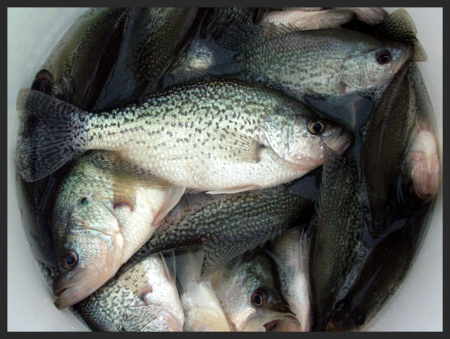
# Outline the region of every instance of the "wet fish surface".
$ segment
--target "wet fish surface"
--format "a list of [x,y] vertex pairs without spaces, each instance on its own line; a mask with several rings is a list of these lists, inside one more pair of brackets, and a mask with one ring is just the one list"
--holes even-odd
[[120,275],[115,277],[94,293],[74,306],[92,330],[97,331],[157,332],[183,331],[184,315],[174,278],[159,256],[151,256],[132,266]]
[[314,315],[312,329],[318,331],[325,330],[328,319],[336,301],[338,295],[355,263],[357,255],[357,246],[361,238],[362,218],[359,181],[356,161],[350,149],[341,157],[325,146],[325,161],[323,171],[323,176],[317,214],[315,218],[309,245],[309,271],[311,295],[311,307]]
[[203,247],[205,254],[201,272],[203,276],[208,275],[226,264],[234,258],[257,247],[262,247],[268,240],[272,239],[281,232],[293,227],[307,224],[314,213],[314,205],[312,201],[290,191],[292,184],[253,192],[244,192],[231,195],[212,196],[200,193],[189,195],[184,203],[179,206],[180,211],[172,211],[150,241],[144,245],[134,257],[135,259],[162,251],[186,247]]
[[177,276],[180,288],[180,296],[185,314],[185,319],[184,331],[191,332],[203,332],[218,331],[227,332],[231,330],[226,317],[217,297],[214,292],[210,279],[200,278],[201,268],[203,253],[188,251],[186,254],[176,256]]
[[32,181],[47,176],[73,158],[89,149],[102,149],[115,151],[125,160],[177,186],[217,193],[229,193],[273,186],[298,178],[323,163],[322,148],[323,140],[327,140],[333,149],[341,153],[351,141],[352,136],[341,127],[317,114],[299,103],[274,91],[238,81],[214,81],[179,86],[149,98],[142,106],[130,106],[125,109],[101,114],[89,113],[38,92],[23,90],[18,99],[18,109],[24,112],[24,129],[31,129],[31,137],[22,139],[17,148],[17,162],[20,174],[25,180]]
[[214,273],[211,277],[212,286],[218,298],[231,327],[235,331],[265,331],[266,327],[274,326],[277,320],[290,320],[295,324],[296,320],[289,308],[287,303],[279,289],[276,276],[276,269],[269,256],[261,250],[256,250],[236,258],[225,267]]
[[91,294],[116,273],[120,266],[126,262],[151,236],[157,226],[152,224],[155,217],[169,195],[170,187],[147,179],[143,176],[133,177],[128,174],[127,168],[131,166],[117,158],[113,153],[98,151],[79,159],[57,189],[51,221],[57,261],[57,275],[54,281],[53,290],[57,298],[54,304],[59,308],[70,306]]

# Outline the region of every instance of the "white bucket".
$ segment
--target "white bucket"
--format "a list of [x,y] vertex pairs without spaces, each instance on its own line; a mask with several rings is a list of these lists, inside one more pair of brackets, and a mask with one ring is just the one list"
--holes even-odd
[[[30,87],[35,75],[53,47],[61,36],[82,13],[84,8],[8,8],[8,249],[8,331],[78,331],[87,330],[67,309],[59,310],[53,305],[54,297],[42,278],[25,236],[18,206],[13,158],[13,153],[18,127],[17,113],[15,109],[16,98],[20,89]],[[438,200],[428,234],[414,266],[403,286],[371,326],[368,330],[381,331],[443,331],[443,248],[442,243],[443,207],[442,174]],[[442,114],[443,62],[443,8],[407,8],[417,27],[417,36],[428,54],[428,61],[419,64],[427,84],[436,115],[440,152],[442,160],[442,138],[443,118]],[[397,8],[387,8],[387,12],[392,12]]]

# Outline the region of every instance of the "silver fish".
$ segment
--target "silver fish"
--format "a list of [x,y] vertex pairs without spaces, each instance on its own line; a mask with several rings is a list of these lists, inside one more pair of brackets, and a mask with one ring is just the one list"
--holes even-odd
[[274,326],[277,320],[289,320],[296,324],[295,316],[290,311],[287,303],[278,287],[276,280],[276,272],[274,264],[268,256],[261,250],[256,250],[237,258],[231,262],[224,268],[211,275],[211,279],[212,285],[229,322],[234,331],[266,331],[265,326]]
[[184,327],[184,331],[192,332],[217,331],[229,331],[231,330],[226,317],[215,294],[210,281],[206,278],[200,278],[201,268],[203,257],[203,252],[189,252],[185,254],[176,257],[177,277],[180,287],[180,296],[186,318]]
[[120,267],[148,240],[157,227],[153,223],[170,195],[170,187],[161,183],[151,181],[143,176],[136,178],[124,173],[129,165],[120,160],[111,152],[98,151],[80,159],[62,182],[56,193],[55,203],[51,221],[57,261],[57,275],[54,281],[53,289],[57,298],[54,304],[60,309],[78,302],[96,290],[115,274]]
[[17,148],[17,163],[20,175],[29,182],[47,176],[75,157],[90,149],[113,150],[123,159],[177,186],[215,193],[231,193],[274,186],[300,177],[323,163],[323,143],[324,139],[338,153],[346,149],[351,141],[351,135],[340,126],[324,118],[292,99],[272,90],[238,81],[222,81],[218,80],[178,86],[148,98],[143,104],[130,106],[123,109],[101,114],[90,113],[39,92],[24,90],[20,92],[17,103],[18,111],[25,111],[23,127],[31,136],[22,139]]

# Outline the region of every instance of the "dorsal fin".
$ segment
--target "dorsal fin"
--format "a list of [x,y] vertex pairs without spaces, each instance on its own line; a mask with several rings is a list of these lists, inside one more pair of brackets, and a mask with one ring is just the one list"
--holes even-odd
[[405,9],[400,8],[389,16],[389,17],[378,26],[376,33],[375,34],[381,38],[398,39],[403,40],[410,42],[414,45],[414,51],[412,59],[414,61],[426,61],[427,57],[426,53],[423,47],[416,37],[417,31],[416,27],[412,19]]

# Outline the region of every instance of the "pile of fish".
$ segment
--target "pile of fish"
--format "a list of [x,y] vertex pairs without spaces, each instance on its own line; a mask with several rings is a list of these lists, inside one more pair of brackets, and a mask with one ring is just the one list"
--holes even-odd
[[56,308],[69,308],[94,331],[351,331],[364,329],[403,283],[425,236],[439,186],[440,166],[435,130],[434,113],[417,62],[426,61],[426,54],[416,37],[415,25],[403,8],[389,15],[379,8],[98,8],[87,11],[66,33],[37,74],[31,88],[21,90],[16,101],[21,121],[16,157],[17,170],[37,224],[28,230],[39,244],[33,250],[37,259],[51,272]]

